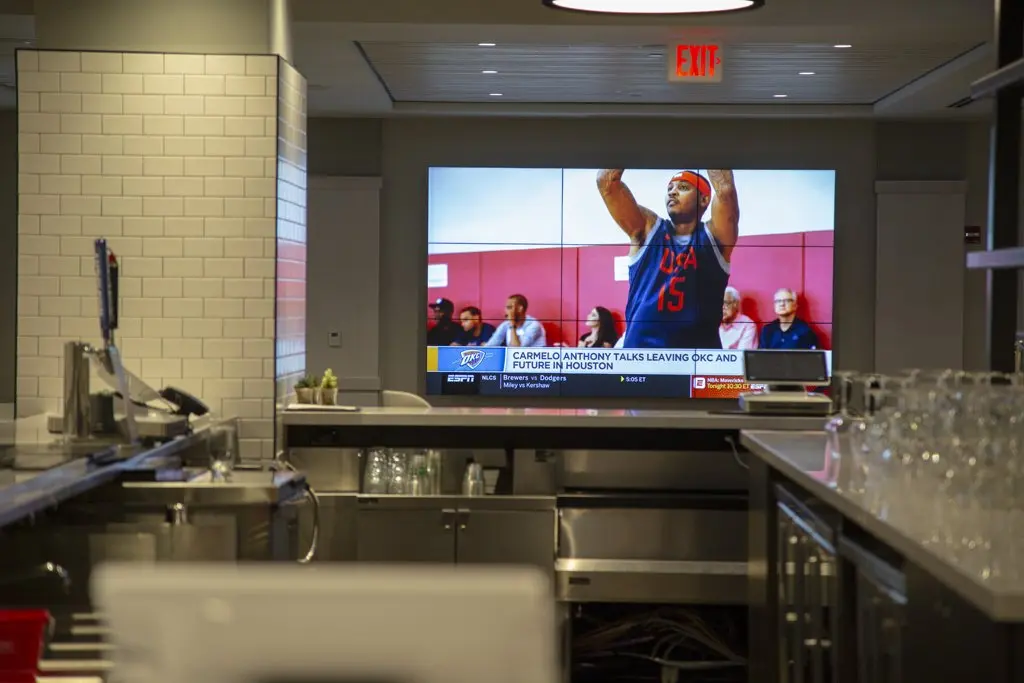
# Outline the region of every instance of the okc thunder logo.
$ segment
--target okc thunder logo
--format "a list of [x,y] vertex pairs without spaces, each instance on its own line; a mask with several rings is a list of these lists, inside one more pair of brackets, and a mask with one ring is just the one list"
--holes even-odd
[[481,350],[472,349],[462,350],[458,367],[465,367],[471,370],[475,369],[490,355]]

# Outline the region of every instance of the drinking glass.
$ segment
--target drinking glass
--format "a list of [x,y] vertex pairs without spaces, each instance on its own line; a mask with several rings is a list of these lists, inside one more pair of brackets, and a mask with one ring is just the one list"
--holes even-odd
[[887,494],[885,476],[886,435],[887,425],[880,410],[881,392],[881,378],[877,375],[868,375],[861,377],[863,412],[863,419],[851,432],[851,452],[863,483],[863,502],[871,513],[884,517]]
[[[943,370],[911,370],[895,376],[870,376],[847,380],[863,387],[866,409],[864,417],[845,426],[845,414],[850,412],[848,394],[841,397],[847,408],[829,423],[829,449],[838,449],[840,461],[848,450],[864,483],[863,505],[871,512],[979,580],[1024,588],[1024,427],[1024,376],[998,373]],[[849,444],[842,445],[845,428]]]
[[426,451],[427,463],[427,470],[429,481],[429,495],[442,495],[442,480],[443,452],[436,449],[430,449]]
[[209,450],[211,478],[216,481],[224,481],[230,478],[239,457],[239,440],[236,422],[229,422],[216,425],[210,428],[210,434],[208,444]]
[[388,494],[389,468],[389,457],[386,449],[374,448],[366,452],[366,465],[363,478],[363,492],[369,494]]
[[397,450],[391,450],[389,454],[388,489],[389,494],[403,495],[408,493],[409,483],[409,459],[407,453]]
[[426,453],[421,452],[412,454],[409,458],[407,493],[414,496],[428,495],[431,493],[429,489],[430,483]]
[[826,481],[829,486],[856,495],[863,494],[863,482],[855,460],[851,435],[859,418],[854,416],[851,405],[854,385],[858,374],[850,371],[835,371],[834,375],[837,382],[837,412],[828,422],[825,427],[827,435],[826,468]]

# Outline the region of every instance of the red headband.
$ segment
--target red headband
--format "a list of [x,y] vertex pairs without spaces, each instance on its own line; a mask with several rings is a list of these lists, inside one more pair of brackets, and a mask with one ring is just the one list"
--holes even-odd
[[681,171],[671,178],[670,183],[682,181],[696,187],[701,195],[711,196],[711,187],[709,181],[701,175],[692,171]]

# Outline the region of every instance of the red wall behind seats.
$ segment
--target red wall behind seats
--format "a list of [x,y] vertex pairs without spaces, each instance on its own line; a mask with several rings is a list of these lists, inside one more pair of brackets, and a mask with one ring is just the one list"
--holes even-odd
[[[481,309],[486,320],[496,325],[504,318],[504,305],[509,294],[521,293],[529,299],[529,313],[543,322],[549,345],[562,342],[573,344],[586,331],[583,322],[591,309],[599,305],[609,308],[618,319],[622,330],[628,282],[614,280],[614,259],[627,253],[624,245],[570,247],[431,255],[428,262],[448,265],[448,287],[428,288],[429,302],[443,296],[453,301],[457,310],[473,304]],[[761,324],[772,321],[774,292],[781,287],[794,288],[800,295],[799,316],[808,321],[818,333],[824,348],[831,348],[833,265],[833,233],[829,231],[741,237],[732,255],[730,284],[743,294],[742,312]]]

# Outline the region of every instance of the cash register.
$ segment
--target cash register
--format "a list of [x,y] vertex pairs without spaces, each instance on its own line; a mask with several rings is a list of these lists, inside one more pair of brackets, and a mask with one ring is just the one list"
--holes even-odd
[[743,412],[754,414],[801,416],[827,416],[832,410],[832,400],[821,393],[812,392],[809,388],[825,387],[830,384],[826,352],[817,350],[746,350],[744,354],[744,370],[745,380],[748,384],[765,386],[767,390],[742,393],[739,399],[739,406]]

